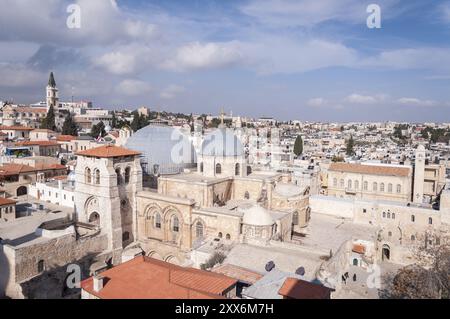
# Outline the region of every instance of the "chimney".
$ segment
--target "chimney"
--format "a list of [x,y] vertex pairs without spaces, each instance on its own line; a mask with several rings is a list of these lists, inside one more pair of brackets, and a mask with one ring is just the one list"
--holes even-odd
[[104,283],[104,277],[100,275],[97,274],[93,276],[93,288],[95,292],[98,292],[103,289]]

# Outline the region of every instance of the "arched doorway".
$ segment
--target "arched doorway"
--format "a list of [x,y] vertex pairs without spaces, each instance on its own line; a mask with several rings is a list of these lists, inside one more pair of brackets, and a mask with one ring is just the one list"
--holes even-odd
[[382,250],[382,259],[383,261],[387,261],[390,260],[390,248],[387,244],[383,245]]
[[358,260],[359,259],[355,258],[353,260],[353,266],[358,266]]
[[27,187],[25,186],[21,186],[18,188],[17,189],[16,193],[17,195],[18,196],[26,195],[27,193]]
[[97,212],[93,212],[89,217],[89,223],[99,226],[100,224],[100,217],[98,213]]

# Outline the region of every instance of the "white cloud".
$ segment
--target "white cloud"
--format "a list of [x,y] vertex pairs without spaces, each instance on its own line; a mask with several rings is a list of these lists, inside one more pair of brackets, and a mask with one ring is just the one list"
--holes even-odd
[[175,56],[165,61],[162,66],[163,68],[175,71],[180,71],[213,68],[219,68],[233,65],[242,60],[243,56],[241,51],[237,42],[230,42],[216,43],[212,42],[206,43],[194,42],[183,46],[177,49]]
[[149,83],[139,80],[131,79],[127,79],[122,81],[118,84],[116,88],[119,93],[130,96],[135,96],[139,95],[148,94],[152,89],[151,85]]
[[321,97],[317,97],[319,98],[313,98],[308,100],[307,103],[308,106],[315,107],[324,106],[328,104],[328,101],[325,99]]
[[376,103],[376,99],[375,98],[371,96],[367,96],[356,94],[350,94],[345,100],[348,102],[358,104],[371,104]]
[[416,98],[403,97],[403,98],[398,99],[396,102],[403,105],[418,106],[432,106],[437,105],[437,102],[432,100],[423,100]]
[[171,84],[173,85],[170,85],[163,90],[160,95],[162,99],[172,99],[176,97],[178,95],[186,91],[186,88],[182,86]]
[[[248,3],[240,7],[242,12],[257,19],[265,25],[276,27],[309,26],[313,26],[328,21],[338,21],[348,23],[358,23],[365,24],[368,16],[366,10],[368,3],[357,0],[342,0],[338,1],[332,0],[253,0]],[[377,2],[383,9],[383,18],[387,18],[396,14],[396,10],[393,10],[394,5],[400,1],[397,0],[378,0]]]

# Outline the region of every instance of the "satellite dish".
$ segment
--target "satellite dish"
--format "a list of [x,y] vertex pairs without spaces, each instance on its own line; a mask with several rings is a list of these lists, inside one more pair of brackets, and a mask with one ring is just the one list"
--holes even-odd
[[273,261],[269,261],[265,266],[265,270],[268,272],[270,272],[274,267],[275,269],[275,263]]
[[297,269],[295,272],[296,275],[304,276],[305,274],[305,268],[302,266],[298,268]]

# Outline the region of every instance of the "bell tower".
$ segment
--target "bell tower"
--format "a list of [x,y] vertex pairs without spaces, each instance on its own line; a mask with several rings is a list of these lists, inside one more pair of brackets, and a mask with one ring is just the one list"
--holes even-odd
[[57,109],[59,104],[58,91],[54,77],[54,76],[53,72],[51,72],[49,77],[48,84],[46,88],[46,96],[47,112],[51,105],[55,109]]
[[426,153],[424,145],[419,145],[416,151],[415,156],[414,177],[413,200],[414,203],[423,203],[424,184],[425,164],[425,157]]

